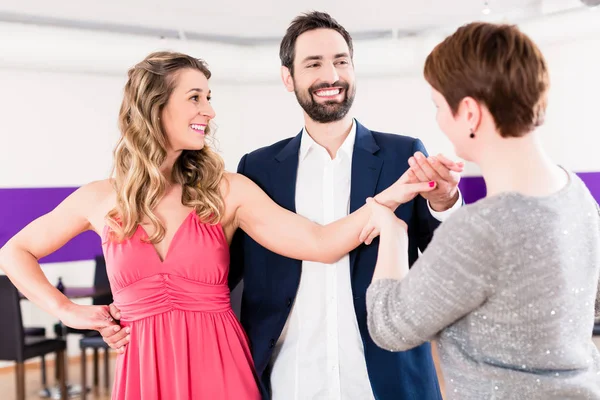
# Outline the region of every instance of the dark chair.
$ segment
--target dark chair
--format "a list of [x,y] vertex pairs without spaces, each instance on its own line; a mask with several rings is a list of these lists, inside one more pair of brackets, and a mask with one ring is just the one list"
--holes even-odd
[[46,335],[46,329],[43,327],[24,327],[24,332],[25,336],[30,337],[41,337],[39,336],[45,337]]
[[104,349],[104,385],[106,390],[108,391],[110,378],[109,371],[109,346],[104,341],[102,337],[97,335],[93,335],[89,336],[85,336],[80,340],[81,356],[81,382],[82,392],[81,399],[86,400],[87,390],[83,390],[87,387],[87,366],[86,358],[87,356],[86,351],[89,347],[94,350],[94,390],[97,391],[99,385],[98,366],[98,349]]
[[[96,288],[101,288],[110,290],[110,284],[108,279],[104,257],[100,255],[95,257],[95,269],[94,282],[93,286]],[[57,324],[53,327],[57,336],[64,336],[68,334],[78,334],[89,335],[94,333],[98,334],[97,331],[84,330],[67,327],[61,324]],[[94,305],[109,305],[114,301],[111,293],[93,298],[91,303]]]
[[[108,289],[110,292],[110,283],[107,275],[105,258],[101,255],[95,257],[95,264],[94,287]],[[59,337],[64,337],[69,334],[80,334],[85,336],[82,340],[95,336],[102,340],[99,332],[92,330],[84,330],[67,327],[61,324],[54,325],[55,334]],[[93,364],[94,376],[94,386],[99,386],[99,349],[104,347],[105,351],[104,357],[105,361],[104,368],[107,372],[109,363],[109,347],[95,346],[90,346],[94,352]],[[99,296],[92,299],[92,305],[110,305],[113,301],[112,293],[103,296]],[[87,392],[82,385],[82,394]],[[85,364],[85,358],[81,359],[82,364]]]
[[16,365],[16,386],[17,400],[25,400],[25,371],[24,362],[29,359],[42,356],[51,353],[56,353],[56,360],[55,365],[59,375],[61,399],[66,400],[67,396],[65,377],[65,363],[66,341],[59,339],[51,339],[44,337],[26,337],[22,321],[19,292],[7,276],[0,276],[0,319],[3,323],[3,327],[0,331],[0,360],[7,361],[14,361]]
[[[47,383],[47,379],[46,364],[45,355],[41,355],[41,374],[42,388],[39,393],[40,397],[44,397],[46,398],[51,397],[51,393],[48,387]],[[24,327],[24,334],[26,338],[32,338],[46,337],[46,329],[43,327]]]
[[[105,261],[103,255],[95,256],[95,266],[94,287],[103,288],[110,288],[110,286],[107,274]],[[64,337],[68,334],[81,334],[86,335],[99,334],[96,331],[82,330],[67,327],[61,324],[54,324],[54,332],[57,337]],[[25,337],[32,337],[45,336],[45,327],[27,327],[25,330]],[[112,303],[113,299],[111,294],[102,296],[93,299],[93,305],[107,305]],[[47,387],[46,365],[44,357],[42,357],[41,364],[41,372],[42,376],[43,392],[49,393]],[[98,354],[97,349],[94,352],[94,362],[95,376],[97,375],[98,365]]]

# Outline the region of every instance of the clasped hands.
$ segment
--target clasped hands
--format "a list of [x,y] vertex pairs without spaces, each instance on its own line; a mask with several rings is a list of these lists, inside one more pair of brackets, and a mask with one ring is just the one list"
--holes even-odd
[[360,241],[368,245],[383,231],[400,228],[402,232],[407,232],[407,226],[405,222],[397,218],[394,212],[396,208],[420,195],[428,201],[431,209],[440,212],[450,209],[459,199],[458,185],[464,166],[462,162],[456,163],[442,155],[426,157],[421,152],[417,152],[414,156],[409,159],[409,169],[393,184],[388,188],[374,197],[366,200],[371,212],[371,217],[359,236]]

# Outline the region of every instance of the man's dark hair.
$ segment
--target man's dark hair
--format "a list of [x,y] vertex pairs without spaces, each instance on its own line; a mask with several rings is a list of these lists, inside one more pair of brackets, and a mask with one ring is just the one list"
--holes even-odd
[[341,25],[327,13],[314,11],[309,13],[303,14],[295,18],[291,23],[287,30],[285,35],[282,40],[280,46],[280,57],[282,66],[287,67],[293,76],[293,67],[295,55],[295,46],[297,38],[305,32],[317,29],[332,29],[339,33],[345,40],[348,46],[350,57],[353,58],[353,49],[352,38],[345,28]]

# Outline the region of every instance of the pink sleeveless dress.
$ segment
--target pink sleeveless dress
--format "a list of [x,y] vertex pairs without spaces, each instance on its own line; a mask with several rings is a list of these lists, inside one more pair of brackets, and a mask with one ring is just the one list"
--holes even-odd
[[103,235],[103,249],[115,305],[121,310],[121,325],[131,327],[131,340],[123,354],[118,355],[112,396],[112,400],[154,400],[223,399],[240,400],[260,398],[246,335],[230,306],[230,294],[227,283],[229,264],[229,248],[221,226],[203,224],[192,211],[176,232],[164,260],[161,260],[153,245],[140,240],[149,237],[140,225],[132,238],[120,243],[107,241],[109,229],[105,227]]

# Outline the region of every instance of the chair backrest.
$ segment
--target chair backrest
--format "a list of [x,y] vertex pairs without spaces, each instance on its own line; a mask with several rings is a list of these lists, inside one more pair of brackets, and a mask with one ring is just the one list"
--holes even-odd
[[[106,288],[110,290],[110,285],[107,273],[105,258],[101,255],[95,256],[95,266],[94,287],[99,288]],[[108,295],[97,297],[93,299],[93,305],[107,305],[112,303],[113,299],[112,294],[108,294]]]
[[22,362],[24,357],[24,334],[20,304],[20,297],[17,289],[6,275],[0,275],[0,321],[2,321],[2,327],[0,327],[0,360]]

